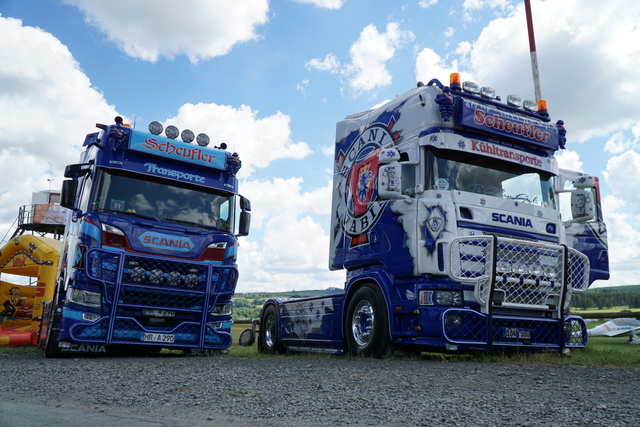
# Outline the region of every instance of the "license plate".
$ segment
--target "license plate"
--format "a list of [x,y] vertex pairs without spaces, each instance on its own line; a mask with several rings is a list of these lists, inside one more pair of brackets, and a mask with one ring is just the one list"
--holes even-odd
[[143,315],[147,316],[158,317],[175,317],[175,311],[166,310],[152,309],[146,309],[144,310],[143,311]]
[[529,330],[520,329],[516,328],[505,328],[505,338],[511,339],[530,340],[531,338],[531,334]]
[[175,338],[173,334],[150,333],[142,333],[142,341],[146,342],[167,343],[174,343]]

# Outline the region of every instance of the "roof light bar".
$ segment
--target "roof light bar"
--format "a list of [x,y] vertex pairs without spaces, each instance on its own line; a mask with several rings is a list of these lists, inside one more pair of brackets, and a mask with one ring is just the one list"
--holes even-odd
[[194,134],[191,130],[187,129],[186,129],[182,131],[181,135],[181,139],[186,143],[190,143],[195,139],[195,135]]
[[178,137],[179,133],[179,132],[178,128],[172,125],[171,125],[166,128],[165,133],[166,136],[171,139],[175,139]]
[[527,111],[533,112],[537,112],[538,108],[537,104],[535,101],[529,100],[525,100],[523,103],[523,108]]
[[462,90],[467,93],[478,95],[480,92],[480,86],[474,82],[468,81],[466,81],[462,83]]
[[210,140],[209,139],[208,135],[204,134],[205,133],[201,133],[197,135],[196,141],[198,145],[204,147],[208,145]]
[[490,87],[481,87],[480,90],[480,94],[483,98],[490,99],[496,99],[498,98],[494,89]]
[[150,133],[156,135],[157,135],[161,134],[163,130],[163,126],[160,122],[156,121],[154,121],[150,123],[148,128]]
[[507,104],[510,106],[518,108],[522,108],[523,102],[522,104],[522,100],[519,96],[515,95],[508,95],[507,100]]

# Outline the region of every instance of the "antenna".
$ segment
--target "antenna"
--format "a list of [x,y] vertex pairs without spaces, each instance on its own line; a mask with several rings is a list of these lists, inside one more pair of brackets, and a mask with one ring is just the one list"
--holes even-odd
[[530,0],[524,0],[529,41],[532,70],[534,85],[534,90],[536,103],[542,99],[540,85],[540,80],[537,57],[533,24],[531,9],[530,4]]
[[411,59],[411,58],[406,49],[406,48],[401,49],[404,51],[406,58],[409,63],[410,68],[414,78],[414,82],[418,82],[417,77],[415,70],[414,64]]

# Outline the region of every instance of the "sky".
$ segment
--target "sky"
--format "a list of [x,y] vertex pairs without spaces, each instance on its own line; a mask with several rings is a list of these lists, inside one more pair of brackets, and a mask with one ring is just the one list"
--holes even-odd
[[[535,99],[523,0],[249,0],[0,0],[0,237],[13,226],[20,206],[30,204],[32,192],[60,188],[65,165],[78,162],[85,134],[96,131],[95,123],[111,124],[117,114],[144,131],[152,120],[209,134],[214,144],[224,142],[239,155],[244,165],[238,175],[241,194],[252,200],[252,234],[241,239],[238,262],[240,277],[236,292],[268,292],[343,287],[345,272],[328,270],[333,142],[336,122],[348,115],[371,108],[435,77],[446,83],[451,72],[460,72],[463,79],[495,88],[498,95],[518,94],[524,99]],[[636,80],[640,64],[640,2],[620,0],[531,0],[543,99],[547,100],[552,120],[564,119],[569,143],[558,156],[560,166],[601,177],[603,216],[608,228],[611,279],[594,286],[640,284],[640,190],[640,87]]]

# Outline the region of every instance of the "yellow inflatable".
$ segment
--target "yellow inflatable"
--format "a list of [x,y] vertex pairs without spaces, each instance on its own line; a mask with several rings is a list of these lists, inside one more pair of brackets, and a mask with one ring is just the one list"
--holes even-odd
[[[54,239],[31,235],[22,235],[11,240],[0,251],[0,346],[13,345],[37,345],[37,335],[42,320],[43,302],[52,300],[54,292],[61,242]],[[29,285],[13,283],[3,280],[7,274],[29,277]]]

